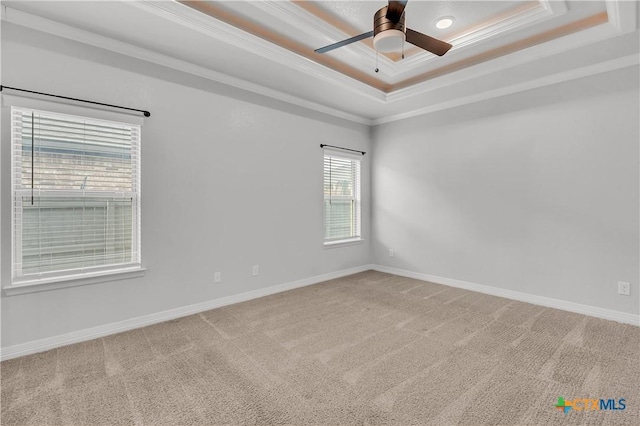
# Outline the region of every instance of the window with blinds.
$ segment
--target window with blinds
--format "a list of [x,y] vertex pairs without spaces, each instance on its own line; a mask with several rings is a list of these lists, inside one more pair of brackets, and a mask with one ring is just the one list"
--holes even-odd
[[13,107],[11,111],[12,157],[12,211],[13,241],[12,260],[13,284],[19,284],[54,277],[74,276],[140,266],[140,126]]
[[361,160],[347,154],[335,153],[329,150],[325,150],[324,161],[324,239],[325,243],[334,243],[346,240],[361,239],[361,201],[360,178]]

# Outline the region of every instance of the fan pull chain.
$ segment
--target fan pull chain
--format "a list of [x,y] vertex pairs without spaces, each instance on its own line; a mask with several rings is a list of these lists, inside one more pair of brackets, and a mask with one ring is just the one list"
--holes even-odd
[[377,73],[379,72],[378,63],[378,59],[379,53],[376,49],[376,65],[375,72]]
[[405,39],[403,39],[402,42],[402,59],[406,58],[405,57]]

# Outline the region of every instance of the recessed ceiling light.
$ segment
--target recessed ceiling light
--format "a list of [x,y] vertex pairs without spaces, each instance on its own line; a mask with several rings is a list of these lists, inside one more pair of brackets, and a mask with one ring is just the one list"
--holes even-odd
[[448,28],[453,24],[454,20],[454,18],[450,16],[446,16],[448,17],[443,17],[437,20],[435,24],[435,26],[439,29],[444,29]]

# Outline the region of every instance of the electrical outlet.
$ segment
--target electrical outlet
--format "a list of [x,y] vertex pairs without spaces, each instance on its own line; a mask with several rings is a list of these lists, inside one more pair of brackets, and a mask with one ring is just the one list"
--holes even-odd
[[215,272],[214,277],[214,283],[220,283],[222,279],[221,274],[221,272]]
[[630,283],[626,282],[618,282],[618,294],[623,295],[630,295]]
[[395,253],[394,249],[390,248],[389,251],[389,257],[393,258],[394,256],[395,258]]
[[258,276],[259,274],[259,265],[253,265],[252,270],[252,275],[254,276]]

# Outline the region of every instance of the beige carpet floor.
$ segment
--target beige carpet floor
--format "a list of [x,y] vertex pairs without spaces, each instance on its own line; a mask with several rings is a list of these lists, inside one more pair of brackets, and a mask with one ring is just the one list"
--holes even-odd
[[[640,328],[434,284],[371,271],[95,340],[3,362],[1,366],[1,425],[117,425],[318,424],[335,425],[386,424],[411,425],[551,424],[640,425]],[[565,414],[554,407],[559,398],[626,398],[625,411],[571,411]]]

